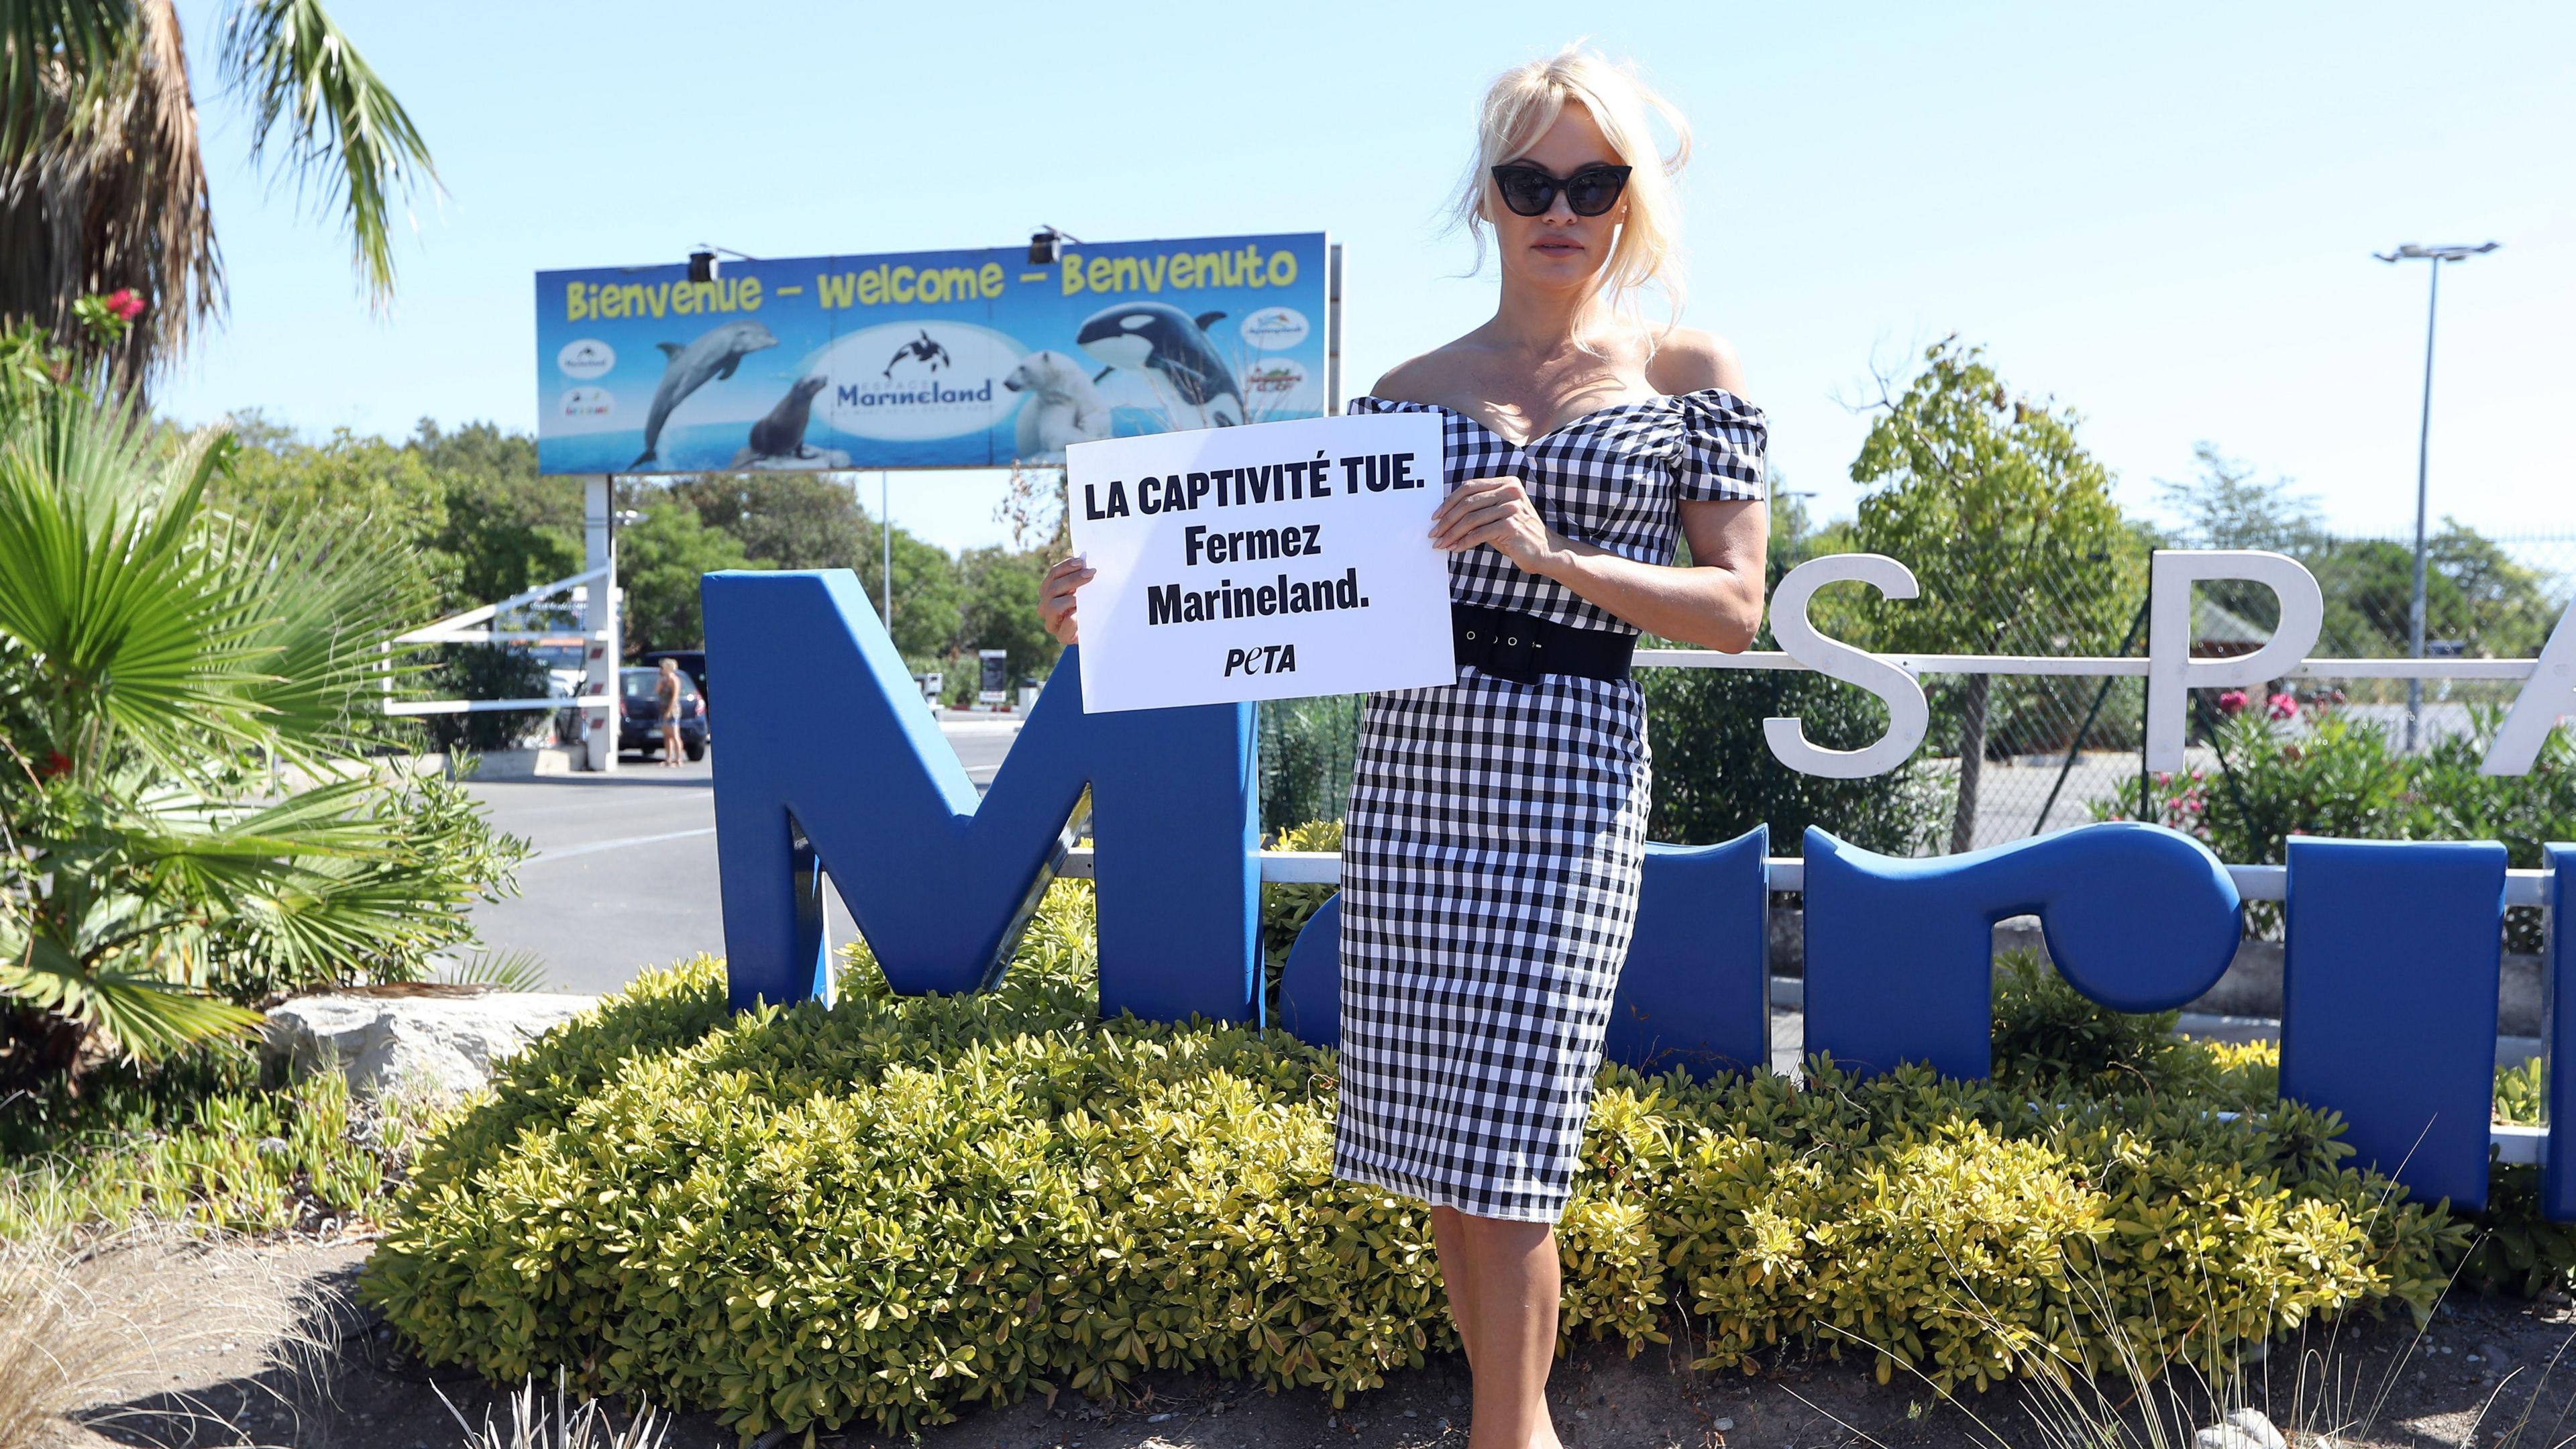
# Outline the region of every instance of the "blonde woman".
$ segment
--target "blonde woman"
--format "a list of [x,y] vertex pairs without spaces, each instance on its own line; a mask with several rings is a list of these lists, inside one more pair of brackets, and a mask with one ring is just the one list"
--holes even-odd
[[[1448,552],[1459,672],[1455,684],[1368,698],[1344,840],[1340,1085],[1335,1174],[1427,1201],[1450,1307],[1474,1377],[1472,1449],[1550,1449],[1558,1443],[1545,1404],[1562,1281],[1552,1228],[1566,1206],[1615,989],[1634,926],[1650,790],[1644,707],[1628,666],[1639,629],[1732,652],[1747,647],[1761,618],[1766,533],[1763,414],[1745,400],[1733,352],[1709,333],[1643,321],[1636,294],[1653,284],[1679,309],[1676,176],[1688,154],[1682,119],[1625,70],[1573,48],[1504,74],[1487,93],[1460,216],[1501,262],[1497,313],[1475,331],[1395,367],[1350,412],[1428,412],[1444,420],[1449,494],[1434,516],[1432,542]],[[1041,610],[1059,640],[1075,642],[1075,593],[1091,572],[1076,558],[1050,572]],[[1673,149],[1659,156],[1649,123],[1658,114],[1671,126]]]
[[669,768],[680,768],[684,751],[681,726],[683,711],[684,688],[676,661],[670,658],[659,660],[659,672],[655,682],[655,691],[659,708],[659,723],[662,739],[662,766]]

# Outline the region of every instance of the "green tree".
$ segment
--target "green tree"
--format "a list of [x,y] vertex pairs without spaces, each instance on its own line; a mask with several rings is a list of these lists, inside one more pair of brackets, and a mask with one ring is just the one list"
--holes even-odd
[[340,428],[318,443],[306,443],[289,430],[254,412],[235,416],[231,428],[241,445],[215,487],[216,504],[277,527],[301,520],[382,534],[400,542],[401,567],[416,583],[407,593],[416,605],[435,609],[459,594],[460,561],[442,545],[450,527],[449,490],[413,449]]
[[755,563],[779,569],[851,568],[857,566],[872,541],[872,530],[848,488],[825,477],[807,473],[757,472],[684,478],[671,485],[672,497],[691,506],[704,524],[732,535]]
[[[2144,586],[2145,545],[2111,499],[2112,474],[2077,441],[2075,412],[2011,393],[1978,349],[1950,338],[1928,349],[1922,367],[1900,396],[1884,399],[1850,475],[1873,490],[1859,502],[1852,546],[1896,558],[1913,569],[1922,586],[1919,599],[1855,603],[1867,648],[1894,653],[2100,654],[2112,652],[2136,609]],[[1949,849],[1969,848],[1998,691],[1992,676],[1977,674],[1943,685],[1945,711],[1955,723],[1958,782]],[[2032,681],[2000,702],[2055,714],[2071,712],[2054,681]]]
[[621,530],[618,543],[618,579],[624,594],[624,639],[629,656],[660,649],[701,647],[705,641],[699,582],[705,572],[745,567],[748,562],[740,543],[729,534],[705,527],[694,510],[665,496],[647,504],[639,521]]
[[[0,327],[29,320],[61,337],[78,336],[74,307],[85,297],[130,287],[148,304],[143,321],[106,346],[84,338],[124,388],[137,387],[223,314],[225,285],[199,142],[199,119],[178,16],[172,0],[0,0],[0,303]],[[419,182],[437,188],[426,144],[405,111],[318,0],[230,0],[224,7],[220,68],[225,88],[246,103],[254,160],[283,155],[277,173],[347,231],[358,281],[379,307],[393,294],[396,217]]]
[[[956,561],[942,549],[898,527],[892,531],[893,595],[889,633],[906,658],[948,658],[959,649],[966,596]],[[884,600],[883,565],[877,524],[869,519],[856,571],[872,604]]]
[[2186,483],[2157,479],[2158,499],[2184,522],[2172,541],[2179,546],[2206,549],[2263,549],[2298,555],[2313,551],[2325,540],[2322,518],[2314,495],[2291,493],[2289,479],[2278,477],[2261,482],[2252,466],[2226,457],[2213,442],[2204,440],[2193,445],[2197,475]]
[[966,551],[957,561],[965,595],[958,638],[960,650],[969,652],[997,648],[1008,650],[1008,667],[1013,678],[1042,673],[1053,666],[1062,648],[1040,625],[1037,607],[1039,588],[1049,560],[1036,551],[1018,552],[990,546]]
[[444,526],[426,543],[456,561],[453,592],[440,601],[442,614],[504,598],[578,570],[582,556],[581,488],[577,480],[539,475],[534,438],[501,430],[489,422],[474,422],[449,431],[423,417],[405,446],[440,483],[446,502]]

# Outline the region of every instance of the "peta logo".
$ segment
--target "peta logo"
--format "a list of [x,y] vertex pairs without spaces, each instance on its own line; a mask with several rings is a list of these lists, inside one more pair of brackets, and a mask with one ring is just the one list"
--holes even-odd
[[1227,651],[1223,674],[1229,678],[1236,675],[1281,674],[1297,671],[1294,645],[1259,645],[1249,649],[1232,648]]

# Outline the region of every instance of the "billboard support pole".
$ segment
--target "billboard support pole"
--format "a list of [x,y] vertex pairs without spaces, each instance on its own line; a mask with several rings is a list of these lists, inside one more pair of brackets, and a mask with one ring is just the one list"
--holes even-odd
[[1339,416],[1342,411],[1341,367],[1342,359],[1342,298],[1343,248],[1341,244],[1327,244],[1326,383],[1327,395],[1325,416]]
[[880,469],[881,495],[881,614],[890,632],[892,624],[891,591],[892,580],[891,556],[890,470]]
[[599,571],[586,587],[584,629],[586,640],[585,697],[598,697],[603,708],[581,708],[585,770],[612,773],[616,767],[620,701],[617,673],[623,651],[616,597],[614,478],[608,474],[585,477],[584,533],[586,569]]

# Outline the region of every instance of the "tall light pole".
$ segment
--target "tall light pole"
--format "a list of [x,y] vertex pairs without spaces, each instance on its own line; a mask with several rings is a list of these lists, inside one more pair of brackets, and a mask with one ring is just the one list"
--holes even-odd
[[[2426,654],[2429,421],[2440,268],[2444,264],[2495,251],[2501,244],[2492,240],[2479,245],[2458,244],[2438,246],[2405,244],[2388,253],[2373,253],[2376,259],[2392,264],[2403,260],[2424,259],[2432,262],[2419,442],[2418,480],[2410,622],[2410,654],[2420,661]],[[2409,679],[2405,747],[2410,753],[2418,747],[2423,689],[2421,678]]]

